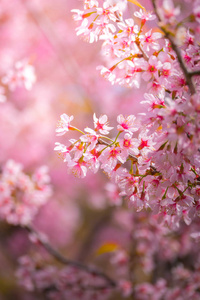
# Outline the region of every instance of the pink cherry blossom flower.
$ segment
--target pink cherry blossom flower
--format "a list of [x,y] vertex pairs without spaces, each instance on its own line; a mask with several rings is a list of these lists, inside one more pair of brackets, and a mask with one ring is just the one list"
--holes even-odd
[[75,14],[73,14],[73,19],[76,21],[83,21],[84,18],[87,17],[87,13],[86,15],[85,11],[82,11],[78,9],[72,9],[71,12]]
[[160,48],[160,46],[158,42],[156,42],[156,40],[161,38],[162,36],[163,35],[159,32],[152,32],[152,29],[149,29],[151,30],[146,33],[144,34],[146,35],[140,35],[140,40],[143,47],[144,51],[150,51],[150,47],[151,48],[155,50],[159,50]]
[[98,118],[97,119],[95,112],[93,115],[94,125],[95,131],[99,131],[101,134],[105,135],[109,134],[110,130],[114,129],[112,128],[114,127],[109,127],[108,124],[108,119],[107,115],[103,115]]
[[134,15],[139,18],[142,19],[143,24],[144,23],[149,20],[154,20],[156,17],[152,12],[146,11],[142,9],[141,9],[138,11],[134,12]]
[[130,296],[132,293],[133,288],[132,287],[132,283],[130,281],[120,280],[119,284],[120,290],[121,288],[121,292],[123,296],[124,298],[125,296],[125,298]]
[[58,153],[63,159],[64,162],[67,162],[71,160],[70,152],[73,147],[73,146],[68,147],[65,145],[58,142],[57,143],[56,141],[54,150],[57,151],[58,151]]
[[14,68],[9,70],[6,75],[2,78],[2,82],[7,85],[8,85],[11,91],[13,91],[18,87],[25,87],[25,89],[30,90],[31,90],[32,87],[36,80],[35,70],[34,68],[28,61],[24,60],[25,61],[20,61],[16,62]]
[[98,0],[84,0],[84,9],[88,9],[95,8],[99,6],[99,4]]
[[170,76],[172,73],[172,67],[170,63],[169,62],[165,62],[162,67],[161,75],[166,78]]
[[110,32],[111,32],[111,36],[116,30],[116,29],[114,25],[109,23],[109,21],[107,20],[103,20],[105,21],[99,20],[98,19],[93,23],[96,25],[96,29],[94,31],[95,35],[99,36],[99,39],[106,39],[110,36]]
[[139,129],[139,125],[135,122],[136,118],[134,115],[129,115],[129,116],[125,118],[121,113],[117,118],[117,122],[120,124],[117,126],[117,128],[119,131],[123,131],[131,133],[137,131]]
[[46,203],[48,199],[51,195],[51,188],[49,184],[50,179],[47,172],[48,170],[46,166],[43,166],[35,171],[35,173],[31,176],[29,176],[23,172],[22,165],[17,163],[12,160],[8,160],[4,166],[1,174],[0,175],[0,218],[6,221],[11,224],[24,226],[30,224],[34,218],[38,211],[40,207]]
[[77,161],[70,160],[72,161],[68,162],[68,171],[74,175],[76,177],[80,178],[84,178],[86,175],[87,171],[86,162],[81,159],[80,159]]
[[103,151],[101,156],[99,158],[102,163],[101,168],[105,170],[105,172],[110,173],[116,166],[118,161],[122,163],[124,163],[126,160],[126,154],[125,154],[122,152],[120,147],[111,146],[113,147],[109,148],[108,148]]
[[126,37],[127,36],[131,38],[133,40],[134,40],[134,36],[139,32],[138,27],[137,25],[134,25],[134,23],[133,19],[126,19],[125,22],[120,22],[118,23],[118,27],[122,30],[122,34],[121,32],[118,36],[122,37]]
[[84,159],[84,160],[86,163],[87,167],[91,170],[92,170],[93,173],[95,173],[99,170],[100,164],[100,162],[98,158],[99,158],[100,154],[100,152],[96,149],[98,148],[95,148],[90,151],[85,152],[87,153],[83,153]]
[[154,135],[148,135],[148,131],[141,131],[138,137],[139,146],[138,147],[139,150],[143,150],[145,147],[145,151],[147,147],[148,148],[152,150],[154,150],[156,149],[152,146],[156,144],[153,140]]
[[109,69],[103,66],[99,66],[98,65],[97,70],[100,70],[100,74],[105,78],[111,82],[113,85],[115,82],[116,76],[117,75],[113,74],[112,70]]
[[162,7],[159,8],[159,10],[164,19],[168,22],[171,23],[175,22],[176,18],[180,13],[180,7],[176,7],[175,9],[174,4],[172,0],[163,0],[163,4]]
[[151,94],[149,94],[145,93],[144,96],[145,100],[140,103],[143,104],[147,106],[148,107],[148,111],[152,111],[156,109],[160,109],[165,107],[165,105],[164,100],[157,97]]
[[97,9],[97,14],[103,16],[104,19],[109,19],[114,22],[118,19],[117,18],[115,14],[115,13],[117,9],[117,7],[116,6],[112,6],[106,1],[104,1],[103,6],[103,8],[99,7]]
[[90,24],[89,23],[88,19],[84,18],[84,19],[79,27],[76,28],[76,32],[77,36],[82,35],[84,39],[85,40],[89,42],[90,43],[96,42],[98,39],[98,35],[94,32],[93,28],[93,24],[88,25]]
[[124,136],[124,139],[119,141],[120,147],[127,152],[127,157],[130,154],[135,155],[139,154],[139,152],[137,148],[138,147],[138,143],[135,141],[137,140],[132,138],[132,134],[128,133],[127,132]]
[[147,85],[147,87],[149,91],[150,92],[154,95],[158,95],[162,97],[165,93],[165,91],[164,86],[159,83],[155,78],[154,80],[149,82]]
[[117,182],[119,187],[121,191],[120,195],[126,196],[130,196],[131,195],[136,191],[137,187],[137,182],[138,182],[137,178],[126,171],[124,171],[122,175],[118,179],[117,177]]
[[88,147],[87,145],[87,150],[90,151],[95,148],[96,145],[98,141],[99,136],[95,131],[90,128],[85,128],[84,130],[88,133],[86,134],[81,136],[80,139],[82,142],[90,144],[89,145]]
[[64,114],[61,115],[56,130],[58,136],[63,135],[68,131],[71,129],[71,124],[70,126],[71,121],[75,118],[72,116],[69,117],[68,115],[64,113]]
[[158,76],[158,71],[160,67],[161,69],[162,64],[157,58],[156,56],[152,55],[150,58],[148,63],[146,63],[146,69],[142,75],[142,77],[145,81],[149,81],[150,79],[155,77],[156,79]]

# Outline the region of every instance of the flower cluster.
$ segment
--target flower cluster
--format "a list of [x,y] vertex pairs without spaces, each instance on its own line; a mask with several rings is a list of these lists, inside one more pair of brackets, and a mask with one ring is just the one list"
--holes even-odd
[[5,86],[6,84],[10,90],[13,91],[18,87],[23,87],[28,90],[31,90],[34,83],[35,83],[36,79],[35,70],[32,64],[27,61],[28,60],[25,60],[21,61],[17,61],[12,69],[8,70],[4,77],[2,78],[2,82]]
[[[105,66],[99,67],[101,74],[113,83],[139,87],[142,79],[148,83],[146,93],[142,102],[146,107],[146,112],[137,117],[133,115],[126,117],[122,115],[117,116],[118,127],[117,125],[118,135],[112,140],[106,136],[111,128],[107,127],[107,115],[102,116],[98,120],[94,114],[94,129],[86,128],[78,140],[69,140],[72,144],[68,146],[58,143],[54,149],[61,153],[70,171],[79,177],[85,177],[88,169],[95,173],[100,168],[118,185],[121,191],[121,195],[126,196],[138,211],[144,208],[150,208],[161,216],[163,221],[171,225],[178,225],[182,217],[188,225],[199,212],[200,203],[199,196],[200,161],[199,147],[200,143],[199,134],[200,129],[199,116],[199,78],[200,56],[198,40],[195,40],[195,33],[182,25],[180,26],[176,18],[180,12],[179,8],[174,8],[173,1],[163,1],[161,8],[157,10],[154,2],[155,12],[161,24],[161,29],[169,39],[163,39],[161,33],[151,30],[145,31],[146,20],[154,20],[156,16],[142,10],[134,13],[135,17],[141,19],[140,27],[134,22],[133,18],[123,20],[123,12],[120,6],[124,0],[113,4],[106,0],[101,8],[98,0],[94,2],[89,1],[90,5],[85,5],[84,11],[74,10],[76,20],[82,20],[81,26],[77,28],[77,35],[82,34],[91,42],[99,39],[103,40],[102,51],[112,65],[108,70]],[[69,125],[73,118],[63,114],[57,132],[60,135],[71,129],[81,131]],[[170,26],[177,38],[177,43],[172,39],[165,23]],[[199,21],[195,16],[194,23]]]
[[115,280],[113,285],[109,284],[108,277],[101,272],[97,272],[91,267],[87,267],[73,261],[70,262],[77,265],[71,266],[60,267],[50,261],[45,261],[37,252],[37,256],[24,256],[19,259],[19,267],[16,274],[21,285],[28,291],[36,290],[44,294],[46,299],[79,299],[79,298],[87,300],[94,299],[109,299],[116,291],[119,295],[119,299],[129,299],[128,296],[138,300],[155,299],[159,300],[166,299],[199,299],[200,276],[199,259],[199,243],[194,244],[195,232],[199,226],[199,218],[196,218],[190,227],[184,224],[180,228],[170,229],[158,224],[155,216],[153,217],[145,211],[140,214],[120,210],[112,217],[117,225],[124,228],[123,234],[128,236],[125,243],[120,244],[107,254],[105,250],[103,255],[107,255],[107,265],[109,265],[109,272],[115,274]]
[[6,221],[11,224],[24,226],[30,224],[33,219],[38,211],[40,207],[46,203],[51,194],[51,188],[49,184],[50,179],[48,173],[47,167],[45,166],[40,167],[31,177],[23,172],[22,165],[12,160],[8,160],[4,166],[1,172],[0,177],[0,218]]
[[[123,19],[123,12],[120,8],[120,4],[125,1],[119,1],[113,5],[108,1],[104,1],[103,8],[99,8],[100,4],[96,0],[96,5],[87,7],[82,13],[82,18],[78,18],[81,14],[80,10],[73,10],[75,20],[82,20],[81,26],[77,28],[77,35],[83,35],[91,43],[99,39],[104,41],[102,47],[102,53],[107,59],[109,67],[99,66],[100,73],[113,84],[116,83],[130,87],[140,88],[141,79],[149,82],[148,87],[155,94],[168,91],[172,94],[182,93],[184,90],[183,86],[187,86],[182,70],[177,62],[176,54],[170,46],[168,40],[163,43],[163,34],[159,31],[147,30],[144,26],[146,21],[153,20],[157,17],[153,14],[145,11],[141,9],[133,14],[137,19],[135,22],[133,18]],[[163,1],[163,5],[160,9],[160,13],[162,20],[177,28],[175,32],[177,43],[182,46],[182,57],[186,64],[194,71],[200,66],[199,61],[199,50],[198,39],[195,39],[195,35],[184,27],[175,22],[176,17],[180,12],[180,8],[174,8],[173,1]],[[194,3],[194,10],[197,11],[197,3]],[[198,12],[195,19],[198,23]],[[141,22],[138,26],[138,18]]]
[[143,208],[150,208],[157,213],[159,213],[167,223],[177,225],[182,217],[188,225],[194,216],[199,213],[199,184],[200,166],[198,162],[200,159],[198,148],[200,142],[198,132],[200,128],[198,118],[199,114],[198,109],[197,98],[193,97],[187,100],[182,98],[182,101],[173,102],[168,99],[164,100],[151,94],[145,94],[143,103],[147,108],[147,112],[138,120],[133,114],[126,117],[120,114],[117,118],[118,125],[117,126],[118,134],[114,140],[110,139],[107,135],[112,128],[108,126],[108,119],[106,115],[102,116],[98,119],[94,113],[94,129],[90,128],[86,128],[83,132],[71,125],[72,118],[63,113],[57,129],[58,134],[64,134],[69,130],[75,130],[82,133],[79,139],[71,139],[69,145],[60,144],[57,141],[55,150],[59,152],[67,164],[68,171],[81,178],[85,177],[88,170],[96,173],[100,167],[119,187],[121,191],[121,195],[127,197],[138,212]]
[[38,262],[26,256],[20,258],[19,262],[20,266],[17,271],[17,276],[21,283],[27,290],[32,291],[36,288],[39,292],[44,292],[47,298],[52,300],[61,299],[71,299],[76,300],[80,299],[87,300],[93,299],[100,300],[108,299],[110,295],[110,290],[107,288],[105,280],[99,277],[94,274],[86,272],[75,267],[65,267],[60,269],[55,266],[42,266],[43,262]]

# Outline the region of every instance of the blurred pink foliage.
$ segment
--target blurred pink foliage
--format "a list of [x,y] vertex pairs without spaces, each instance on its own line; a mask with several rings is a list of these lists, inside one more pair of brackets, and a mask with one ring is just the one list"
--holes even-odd
[[[0,243],[0,299],[13,300],[56,299],[115,300],[128,299],[145,300],[200,299],[199,212],[199,82],[200,0],[174,1],[170,0],[140,1],[145,10],[125,0],[87,0],[83,1],[49,0],[2,0],[0,10],[1,65],[0,72]],[[183,72],[179,60],[170,45],[169,39],[163,39],[163,31],[174,39],[187,69],[198,74],[191,76]],[[156,3],[157,11],[162,20],[157,20],[152,3]]]

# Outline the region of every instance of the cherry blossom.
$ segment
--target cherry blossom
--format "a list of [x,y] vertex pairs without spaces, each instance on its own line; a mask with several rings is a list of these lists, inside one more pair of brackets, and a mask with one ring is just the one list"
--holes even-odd
[[105,135],[109,134],[110,130],[114,129],[112,128],[114,127],[109,127],[108,124],[108,119],[107,115],[101,115],[99,119],[97,118],[95,112],[93,116],[95,131],[99,131],[101,134]]
[[118,130],[120,131],[131,132],[129,133],[134,132],[138,130],[138,124],[135,122],[136,118],[134,115],[131,115],[125,118],[123,115],[119,115],[117,118],[117,120],[119,124],[117,127]]
[[[83,0],[74,9],[74,1],[68,1],[73,16],[66,14],[65,0],[58,0],[55,5],[53,0],[11,2],[2,0],[0,14],[2,46],[0,50],[2,61],[0,96],[1,107],[0,116],[1,163],[0,168],[0,216],[1,222],[0,243],[1,281],[6,283],[0,293],[2,299],[14,295],[20,299],[89,299],[103,300],[112,298],[145,300],[200,299],[200,257],[199,253],[200,181],[200,50],[199,0],[170,1],[164,0],[136,1],[118,0]],[[16,259],[22,255],[16,276],[23,288],[15,287],[13,276],[5,276],[8,272],[12,275]],[[56,128],[56,142],[54,147],[55,136],[54,129],[57,115],[61,115]],[[75,37],[75,33],[81,38],[93,45],[86,44]],[[52,151],[53,147],[61,160]]]
[[44,166],[39,169],[30,177],[24,173],[22,169],[22,165],[17,163],[10,159],[5,165],[2,173],[0,177],[0,187],[1,191],[0,204],[0,218],[6,221],[11,224],[24,226],[30,223],[33,219],[37,213],[40,207],[46,203],[51,194],[51,188],[49,184],[50,179],[47,171],[48,171],[46,166]]
[[8,85],[10,90],[13,91],[18,87],[25,87],[25,89],[30,90],[32,89],[32,87],[36,80],[35,70],[34,68],[28,61],[24,60],[25,61],[20,61],[16,62],[14,68],[9,70],[6,75],[2,78],[2,82],[6,85]]
[[62,135],[64,134],[71,129],[71,124],[70,126],[71,121],[75,118],[73,116],[69,116],[66,114],[62,114],[60,117],[60,121],[58,123],[57,130],[56,128],[57,135]]

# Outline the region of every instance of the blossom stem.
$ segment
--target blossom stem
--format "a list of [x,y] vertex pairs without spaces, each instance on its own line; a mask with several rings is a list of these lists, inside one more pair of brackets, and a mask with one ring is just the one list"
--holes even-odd
[[85,135],[85,133],[79,129],[73,126],[70,126],[70,129],[73,130],[77,131],[84,135]]

